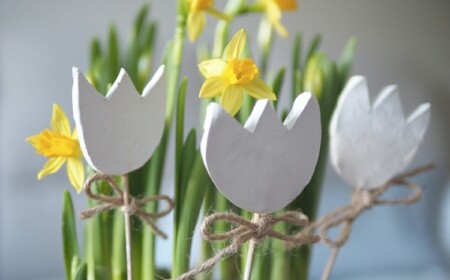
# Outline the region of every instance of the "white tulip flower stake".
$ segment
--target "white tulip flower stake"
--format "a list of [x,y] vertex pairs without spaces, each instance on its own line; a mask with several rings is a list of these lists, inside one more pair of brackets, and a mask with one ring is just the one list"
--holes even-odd
[[[298,196],[312,177],[319,155],[321,136],[320,111],[318,103],[314,96],[309,93],[303,93],[295,100],[292,110],[282,125],[269,100],[258,100],[244,128],[217,103],[211,103],[207,110],[204,127],[204,133],[201,144],[201,152],[206,169],[217,187],[233,204],[255,213],[251,222],[239,216],[228,213],[216,213],[205,218],[202,227],[202,236],[208,240],[232,239],[232,244],[197,268],[176,279],[188,279],[199,273],[209,269],[222,259],[237,252],[240,246],[246,242],[250,242],[244,280],[250,279],[253,254],[256,244],[269,237],[285,240],[290,246],[298,246],[319,241],[316,236],[298,234],[289,236],[273,230],[273,225],[281,221],[303,227],[308,223],[308,219],[302,212],[292,211],[276,216],[271,213],[286,206]],[[238,227],[225,234],[216,234],[208,232],[210,225],[219,220],[223,220],[237,224]]]
[[271,213],[286,206],[298,196],[310,180],[315,168],[319,154],[321,138],[320,113],[318,103],[314,96],[309,93],[304,93],[295,100],[292,110],[282,125],[274,109],[268,100],[258,100],[249,118],[243,127],[216,103],[209,105],[206,116],[204,127],[204,133],[201,144],[201,153],[207,170],[218,189],[235,205],[255,213]]
[[350,79],[339,100],[330,125],[330,144],[331,160],[336,171],[350,184],[357,187],[368,189],[378,187],[403,170],[412,160],[422,140],[427,129],[430,117],[430,103],[421,104],[406,120],[403,112],[396,86],[388,86],[381,92],[371,107],[369,94],[365,77],[355,76]]
[[[151,227],[155,233],[165,237],[164,233],[155,226],[154,220],[165,215],[171,211],[173,202],[169,197],[164,195],[135,199],[129,196],[128,173],[137,169],[144,165],[149,159],[160,141],[164,127],[166,100],[166,93],[164,77],[164,66],[161,66],[151,80],[144,89],[142,95],[138,93],[127,73],[122,69],[105,98],[97,93],[78,69],[73,68],[73,112],[83,154],[90,166],[99,172],[87,179],[84,186],[86,194],[91,198],[100,202],[99,206],[87,210],[82,213],[82,219],[87,219],[100,212],[120,207],[124,213],[126,230],[127,259],[128,279],[132,279],[131,240],[130,214],[138,217]],[[93,193],[91,189],[93,183],[99,180],[106,181],[113,189],[115,196],[98,195]],[[147,213],[141,208],[146,202],[165,200],[168,204],[168,208],[158,213]],[[112,175],[122,175],[124,183],[123,192]]]
[[[371,105],[365,77],[354,76],[349,80],[339,99],[330,124],[330,151],[332,164],[338,174],[351,185],[355,187],[351,204],[330,213],[309,226],[310,229],[319,228],[322,239],[333,250],[322,278],[324,280],[328,279],[340,247],[344,245],[349,236],[352,223],[361,213],[375,205],[382,204],[409,204],[417,201],[421,195],[420,187],[409,182],[406,178],[432,168],[431,164],[398,176],[412,160],[426,132],[430,116],[430,105],[426,103],[419,106],[408,118],[404,116],[396,86],[389,86],[385,88]],[[412,195],[404,199],[388,200],[379,198],[391,185],[402,185],[412,190]],[[326,235],[329,229],[338,226],[343,226],[340,235],[336,240],[332,240]]]

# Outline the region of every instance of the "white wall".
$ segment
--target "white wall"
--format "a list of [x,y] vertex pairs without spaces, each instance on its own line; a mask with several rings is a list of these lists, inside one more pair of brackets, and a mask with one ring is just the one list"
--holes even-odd
[[[440,212],[446,200],[450,203],[450,195],[446,195],[450,158],[449,134],[450,104],[450,1],[442,0],[400,0],[380,1],[360,0],[322,1],[300,0],[300,11],[283,18],[291,33],[302,31],[308,41],[318,31],[324,35],[323,49],[333,56],[337,55],[349,37],[354,34],[358,40],[357,56],[354,73],[366,75],[373,95],[386,85],[396,83],[407,112],[423,101],[432,102],[432,118],[430,130],[413,166],[435,161],[440,167],[432,173],[421,176],[416,180],[425,186],[425,196],[421,202],[411,207],[380,207],[363,216],[355,225],[351,241],[342,251],[336,266],[336,279],[363,279],[363,275],[371,275],[365,279],[402,279],[400,274],[407,279],[447,279],[440,270],[448,264],[448,259],[444,258],[450,248],[438,225],[450,225],[449,216]],[[61,279],[63,274],[60,239],[60,215],[62,190],[69,187],[64,171],[37,182],[35,175],[44,162],[25,141],[27,137],[38,132],[49,125],[52,103],[58,103],[70,114],[71,68],[75,65],[83,69],[87,67],[89,39],[96,34],[105,39],[108,24],[114,21],[125,41],[128,28],[142,1],[95,0],[59,1],[29,1],[0,0],[0,183],[0,279]],[[157,55],[171,35],[174,25],[174,0],[168,1],[152,1],[152,16],[161,22]],[[349,190],[330,169],[321,209],[322,213],[347,203]],[[192,109],[188,118],[191,125],[196,125],[197,93],[201,80],[192,71],[195,65],[194,46],[187,44],[185,73],[191,77],[189,100]],[[290,40],[276,42],[276,57],[272,65],[276,67],[289,63],[292,35]],[[316,246],[313,268],[314,276],[318,274],[324,263],[328,251],[321,246]],[[84,208],[84,197],[75,194],[77,213]],[[201,40],[208,41],[213,27],[209,26]],[[257,17],[251,17],[249,30],[255,30]],[[379,273],[388,273],[390,278]]]

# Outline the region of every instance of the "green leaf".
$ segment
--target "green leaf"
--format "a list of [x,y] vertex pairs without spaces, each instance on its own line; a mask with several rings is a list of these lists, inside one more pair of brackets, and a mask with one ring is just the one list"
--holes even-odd
[[87,266],[86,262],[82,262],[78,267],[75,272],[74,275],[73,280],[86,280],[88,279],[87,274]]
[[184,128],[185,106],[186,95],[187,89],[187,78],[184,78],[181,83],[178,93],[177,107],[176,114],[176,120],[175,143],[175,152],[176,156],[175,171],[175,184],[177,188],[175,194],[176,200],[179,196],[179,191],[181,180],[181,174],[182,158],[183,150]]
[[286,67],[282,67],[276,74],[272,84],[272,89],[275,94],[276,94],[277,98],[278,99],[274,101],[274,108],[277,108],[277,104],[280,98],[281,89],[283,85],[284,80],[286,71]]
[[356,46],[356,38],[352,37],[353,38],[350,38],[341,55],[337,63],[337,70],[339,82],[339,86],[342,90],[347,80],[352,67],[355,54]]
[[189,269],[190,254],[194,231],[199,216],[206,190],[205,186],[208,179],[208,176],[199,152],[197,151],[191,175],[186,188],[186,193],[178,227],[178,232],[176,236],[175,246],[177,249],[177,253],[174,257],[173,269],[172,274],[172,278],[176,277]]
[[140,44],[139,40],[141,37],[141,33],[148,14],[148,6],[144,5],[140,10],[138,14],[135,19],[131,35],[126,52],[125,67],[132,80],[136,81],[137,76],[138,65],[140,50]]
[[144,36],[142,36],[143,38],[142,47],[146,50],[153,52],[155,45],[157,33],[157,23],[155,22],[150,22],[147,26]]
[[92,63],[100,59],[102,54],[101,45],[99,40],[98,37],[94,37],[91,41],[90,50],[90,59],[91,63]]
[[117,36],[117,32],[115,27],[112,23],[109,27],[108,46],[108,60],[107,62],[108,68],[105,69],[109,74],[108,80],[110,84],[111,83],[115,80],[119,72],[120,67],[119,64],[119,45]]
[[[88,279],[109,279],[111,274],[111,244],[112,224],[110,212],[103,212],[92,217],[85,221],[85,235],[84,242],[85,240],[84,249],[85,259],[87,266]],[[112,191],[106,182],[98,181],[93,184],[93,193],[100,193],[104,195],[110,195]],[[88,198],[88,208],[97,206],[98,203]],[[93,171],[93,170],[89,168],[87,172],[89,176]]]
[[[165,149],[167,141],[165,136],[163,136],[160,144],[153,154],[146,168],[146,184],[145,195],[148,196],[156,195],[160,193],[161,182],[164,165],[165,154],[162,153]],[[141,247],[142,247],[141,270],[141,279],[151,280],[156,279],[160,275],[156,271],[157,269],[155,265],[156,259],[155,251],[156,245],[155,235],[151,228],[144,225],[142,231],[142,242]],[[158,203],[149,203],[144,206],[146,211],[153,213],[158,210]]]
[[136,17],[134,22],[132,31],[133,35],[139,37],[139,35],[140,35],[146,20],[149,10],[149,6],[145,4],[144,4],[139,11]]
[[303,81],[303,76],[301,70],[299,69],[297,69],[294,74],[295,84],[296,88],[294,90],[295,94],[293,97],[293,101],[296,97],[296,96],[303,92],[303,84],[302,79]]
[[[178,96],[176,114],[175,142],[175,185],[174,198],[177,203],[175,204],[174,211],[173,237],[175,241],[178,233],[178,229],[181,210],[183,199],[181,198],[182,186],[181,184],[182,180],[183,149],[184,127],[184,123],[185,101],[187,89],[187,78],[184,78],[182,82],[178,91]],[[174,245],[173,252],[173,259],[175,262],[178,248],[178,247]],[[175,263],[173,264],[175,267]]]
[[66,279],[72,280],[72,262],[75,257],[79,260],[79,250],[77,238],[74,211],[72,199],[69,191],[65,190],[63,194],[62,222],[62,231],[63,249],[63,253],[65,269]]
[[182,64],[184,47],[185,39],[185,30],[184,26],[177,26],[172,42],[170,45],[170,52],[166,57],[165,55],[166,60],[167,80],[167,90],[166,121],[166,125],[170,126],[176,102],[176,98],[178,89],[178,82]]
[[300,93],[299,89],[301,86],[301,78],[299,81],[298,77],[298,73],[301,72],[301,56],[302,38],[300,33],[297,33],[294,41],[292,53],[292,101],[294,100],[296,96]]
[[303,67],[303,72],[305,72],[304,69],[306,68],[306,64],[314,54],[315,53],[316,53],[320,45],[322,37],[319,34],[315,36],[310,44],[309,49],[308,47],[307,55],[305,60],[305,64]]
[[[284,241],[277,239],[272,240],[271,249],[272,264],[271,277],[270,279],[274,280],[278,280],[280,275],[285,275],[288,270],[288,255]],[[288,227],[286,223],[277,223],[274,227],[275,231],[283,233],[287,233]],[[282,114],[283,119],[287,116],[287,112]],[[278,212],[284,212],[282,210]]]
[[101,45],[99,40],[96,36],[91,40],[90,49],[90,66],[87,72],[87,77],[89,81],[96,90],[101,93],[100,89],[100,85],[99,85],[102,55]]
[[[182,159],[180,188],[179,199],[177,200],[181,210],[184,205],[188,182],[189,182],[192,171],[194,166],[194,162],[197,155],[196,142],[196,133],[195,129],[191,129],[186,139],[183,149]],[[177,220],[176,222],[177,224],[181,221]]]
[[137,85],[137,89],[141,92],[150,76],[152,70],[153,60],[153,53],[155,42],[156,33],[157,27],[156,23],[150,22],[144,35],[144,39],[142,45],[142,52],[139,58],[137,68],[138,76]]

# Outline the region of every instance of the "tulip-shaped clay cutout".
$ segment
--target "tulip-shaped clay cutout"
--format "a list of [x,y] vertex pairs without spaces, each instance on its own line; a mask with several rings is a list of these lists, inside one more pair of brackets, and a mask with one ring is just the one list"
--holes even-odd
[[372,107],[365,78],[360,76],[355,76],[350,79],[339,99],[330,126],[330,139],[331,159],[335,169],[349,184],[355,187],[370,189],[380,186],[407,167],[412,160],[426,132],[430,117],[430,103],[420,104],[409,117],[405,119],[396,86],[389,86],[382,90]]
[[244,128],[217,103],[211,103],[207,110],[201,147],[201,153],[207,170],[216,186],[233,204],[256,213],[269,213],[284,207],[298,196],[311,178],[317,162],[320,146],[321,136],[320,113],[318,103],[314,96],[309,93],[302,93],[295,101],[291,112],[282,125],[273,107],[268,100],[258,100]]
[[138,93],[127,73],[122,69],[105,98],[97,93],[77,68],[73,68],[73,111],[76,125],[79,135],[82,151],[88,163],[96,170],[109,175],[123,175],[139,168],[150,158],[154,150],[159,143],[163,132],[166,103],[166,93],[164,77],[164,66],[161,66],[151,80],[144,89],[142,95]]

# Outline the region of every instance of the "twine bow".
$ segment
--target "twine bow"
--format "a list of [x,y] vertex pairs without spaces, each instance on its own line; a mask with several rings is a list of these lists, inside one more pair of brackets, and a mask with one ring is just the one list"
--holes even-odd
[[[238,252],[239,248],[248,241],[253,240],[256,244],[262,241],[267,237],[283,240],[288,247],[297,247],[302,245],[314,243],[321,239],[317,236],[309,235],[302,233],[298,233],[291,235],[286,234],[273,230],[273,226],[281,221],[291,225],[302,227],[307,225],[309,221],[306,215],[298,211],[290,211],[279,215],[265,214],[261,214],[257,221],[249,221],[239,216],[232,213],[216,213],[206,217],[203,222],[201,229],[201,233],[204,239],[211,241],[231,241],[231,244],[219,252],[213,257],[207,260],[198,267],[179,276],[175,280],[183,280],[190,279],[198,274],[209,270],[221,260]],[[210,231],[211,225],[219,221],[223,221],[239,226],[224,233],[213,233]]]
[[[168,195],[158,195],[141,198],[135,198],[130,195],[130,201],[126,204],[124,193],[117,184],[113,176],[101,173],[95,173],[87,179],[83,187],[87,196],[96,201],[100,202],[99,205],[86,210],[81,213],[81,219],[88,219],[99,213],[118,208],[125,213],[136,216],[148,225],[155,233],[163,238],[167,238],[167,235],[155,225],[154,221],[168,214],[173,209],[173,201]],[[110,196],[99,194],[94,194],[92,191],[92,186],[97,181],[105,181],[113,190],[115,194]],[[142,207],[147,203],[152,202],[156,202],[159,201],[164,201],[168,204],[166,208],[160,212],[152,213],[146,212]]]
[[[328,214],[306,227],[304,231],[308,233],[312,232],[315,228],[319,228],[319,233],[322,241],[330,247],[334,248],[338,248],[344,245],[348,239],[351,231],[352,225],[356,218],[367,210],[377,205],[406,205],[411,204],[417,201],[421,198],[422,192],[420,186],[414,184],[405,178],[417,175],[435,167],[431,164],[413,170],[398,176],[392,179],[383,185],[374,189],[368,190],[357,188],[353,191],[351,203],[347,206],[338,209]],[[405,198],[395,199],[381,199],[380,197],[393,186],[402,186],[410,190],[411,194]],[[339,236],[334,240],[329,237],[328,231],[341,225],[341,230]]]

